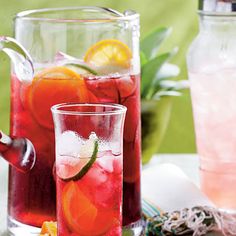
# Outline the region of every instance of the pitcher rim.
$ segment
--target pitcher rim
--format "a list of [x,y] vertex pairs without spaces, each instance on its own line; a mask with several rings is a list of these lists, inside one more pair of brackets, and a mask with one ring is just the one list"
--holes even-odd
[[[34,9],[30,10],[22,11],[16,14],[15,19],[19,19],[35,21],[58,22],[69,22],[88,23],[105,23],[117,21],[130,21],[134,20],[139,19],[139,14],[136,12],[132,10],[126,10],[124,14],[111,8],[95,6],[78,6],[76,7],[68,7],[48,8]],[[109,17],[101,18],[97,17],[79,18],[67,18],[51,17],[53,18],[45,17],[38,17],[34,16],[34,14],[39,13],[43,13],[60,11],[64,12],[65,11],[69,11],[71,10],[94,10],[107,12],[111,14],[114,14]]]

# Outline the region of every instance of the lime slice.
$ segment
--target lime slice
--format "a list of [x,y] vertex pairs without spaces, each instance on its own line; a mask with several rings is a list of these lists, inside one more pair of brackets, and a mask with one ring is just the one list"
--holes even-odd
[[98,143],[97,139],[94,143],[94,147],[92,155],[90,159],[81,169],[78,173],[73,176],[68,178],[64,178],[60,177],[62,180],[67,182],[70,181],[76,181],[82,178],[89,170],[92,166],[95,161],[96,161],[98,150]]
[[98,75],[98,72],[97,72],[92,68],[85,63],[81,63],[77,62],[79,63],[75,62],[77,63],[67,63],[63,65],[73,70],[77,73],[80,74],[86,74],[88,73],[94,75]]

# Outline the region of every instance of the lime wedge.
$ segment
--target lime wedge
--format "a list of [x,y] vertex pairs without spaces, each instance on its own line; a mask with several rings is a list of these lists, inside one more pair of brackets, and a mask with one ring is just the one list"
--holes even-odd
[[76,71],[79,74],[89,73],[93,75],[98,75],[98,72],[96,71],[88,65],[85,63],[75,62],[77,63],[71,63],[65,64],[63,65],[71,69]]
[[62,180],[67,182],[70,181],[76,181],[82,178],[89,170],[92,166],[95,161],[96,161],[98,150],[98,142],[97,139],[94,143],[94,147],[92,155],[90,159],[81,169],[77,174],[71,177],[67,178],[61,178]]

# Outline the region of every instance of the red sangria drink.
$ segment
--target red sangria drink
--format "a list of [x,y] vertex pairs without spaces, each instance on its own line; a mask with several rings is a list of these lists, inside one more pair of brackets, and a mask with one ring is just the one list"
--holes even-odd
[[98,77],[98,76],[92,78],[90,77],[85,79],[86,86],[90,95],[91,102],[99,102],[118,103],[127,107],[127,112],[124,130],[124,138],[123,142],[124,146],[124,151],[123,188],[123,224],[127,225],[140,219],[141,212],[140,205],[140,160],[141,156],[140,149],[141,138],[140,131],[140,112],[139,83],[140,79],[139,75],[128,75],[130,74],[122,75],[118,74],[114,75]]
[[[13,70],[11,86],[11,135],[17,137],[27,137],[33,144],[36,151],[37,159],[34,170],[25,175],[16,170],[10,168],[9,177],[8,228],[10,232],[14,233],[16,228],[29,227],[41,227],[44,221],[56,221],[56,188],[54,164],[55,160],[55,144],[53,120],[50,109],[53,105],[61,103],[112,103],[124,105],[127,109],[127,114],[125,122],[123,141],[123,211],[122,224],[128,228],[138,227],[142,230],[141,217],[140,184],[141,153],[140,114],[139,27],[139,15],[129,10],[123,14],[109,9],[93,7],[77,7],[79,8],[57,9],[24,12],[19,14],[16,19],[16,38],[28,50],[31,57],[27,62],[34,67],[34,72],[30,79],[21,79],[21,73],[25,72],[25,64],[16,64]],[[83,137],[88,139],[89,135]]]
[[57,220],[58,236],[93,236],[97,235],[112,236],[120,236],[122,232],[122,167],[123,163],[122,158],[122,142],[124,119],[126,108],[118,105],[92,104],[64,104],[57,105],[52,108],[55,126],[56,142],[56,171],[57,193]]
[[32,141],[36,150],[37,160],[35,164],[35,168],[30,172],[26,174],[18,171],[10,167],[9,178],[9,215],[15,220],[27,225],[37,227],[41,227],[44,221],[56,220],[56,193],[55,180],[53,174],[53,167],[55,159],[53,123],[50,111],[51,106],[59,102],[85,102],[86,100],[78,92],[80,88],[80,79],[77,79],[76,74],[66,68],[57,67],[43,70],[35,76],[31,84],[22,82],[15,76],[12,77],[12,85],[11,98],[12,102],[11,113],[11,135],[18,137],[25,137]]
[[140,75],[132,72],[132,52],[127,45],[121,41],[112,39],[106,39],[98,42],[89,48],[86,53],[84,59],[86,63],[95,67],[98,73],[106,73],[106,76],[101,76],[85,77],[85,82],[91,98],[92,94],[92,102],[97,102],[118,103],[127,107],[127,112],[124,130],[124,138],[123,142],[124,146],[124,154],[123,193],[123,225],[126,226],[136,222],[140,223],[141,215],[140,193],[141,149],[140,112]]
[[[27,175],[25,175],[13,169],[10,170],[10,177],[9,200],[11,203],[9,209],[9,214],[19,221],[33,226],[40,227],[45,220],[55,220],[55,183],[52,171],[55,153],[53,148],[54,140],[53,124],[50,109],[55,104],[64,102],[97,103],[118,103],[127,107],[127,114],[124,131],[124,186],[123,221],[125,225],[140,219],[140,112],[139,83],[140,79],[139,75],[131,75],[126,69],[125,73],[109,73],[106,75],[94,75],[100,73],[98,65],[96,68],[98,72],[91,73],[88,60],[89,50],[85,57],[85,61],[88,65],[88,67],[74,61],[66,60],[57,61],[54,65],[41,70],[37,73],[30,84],[22,82],[14,75],[12,77],[12,89],[11,134],[15,136],[29,138],[34,144],[38,158],[34,170]],[[113,41],[105,40],[102,42],[107,45],[108,49],[103,48],[103,53],[109,53],[112,46],[117,50],[124,50],[126,54],[131,53],[126,46],[121,41],[116,41],[116,45],[112,45]],[[17,194],[17,198],[13,197]]]

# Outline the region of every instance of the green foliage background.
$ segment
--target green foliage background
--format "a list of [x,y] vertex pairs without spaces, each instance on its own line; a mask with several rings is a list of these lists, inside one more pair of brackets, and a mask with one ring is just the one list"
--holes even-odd
[[[15,14],[20,11],[31,9],[53,7],[90,5],[110,7],[120,11],[128,9],[133,9],[140,13],[141,19],[141,36],[146,34],[156,27],[161,26],[167,26],[173,29],[172,34],[162,47],[163,52],[171,49],[176,46],[179,46],[179,51],[173,62],[180,66],[182,72],[178,79],[187,79],[185,60],[186,51],[189,45],[197,33],[197,17],[196,13],[197,5],[197,0],[0,0],[0,35],[4,35],[13,36],[13,19]],[[189,93],[187,90],[182,97],[174,98],[171,118],[169,126],[161,147],[160,152],[173,153],[182,153],[195,152],[195,146],[191,104]],[[0,128],[8,133],[9,125],[9,88],[10,84],[9,77],[9,59],[2,53],[0,53]]]

